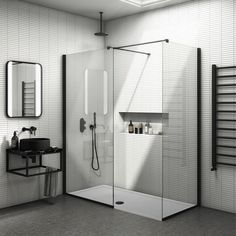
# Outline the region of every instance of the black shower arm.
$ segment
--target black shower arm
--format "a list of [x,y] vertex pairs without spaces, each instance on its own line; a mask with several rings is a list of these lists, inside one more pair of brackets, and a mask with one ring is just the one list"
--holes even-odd
[[102,18],[103,12],[99,12],[100,14],[100,32],[104,31],[103,30],[103,16]]

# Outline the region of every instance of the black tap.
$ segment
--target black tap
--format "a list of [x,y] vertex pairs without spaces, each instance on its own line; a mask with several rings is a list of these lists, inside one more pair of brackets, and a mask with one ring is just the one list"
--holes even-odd
[[29,134],[34,134],[35,136],[37,128],[33,126],[32,126],[29,128],[23,127],[22,130],[22,132],[28,131],[31,133]]

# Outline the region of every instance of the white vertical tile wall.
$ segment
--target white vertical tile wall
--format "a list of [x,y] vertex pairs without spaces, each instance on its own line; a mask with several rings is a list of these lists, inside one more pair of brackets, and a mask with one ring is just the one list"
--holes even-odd
[[115,168],[114,170],[115,182],[115,186],[126,189],[156,196],[162,196],[162,136],[158,135],[145,135],[124,133],[120,133],[116,135],[115,149],[116,151],[114,161]]
[[[104,44],[103,38],[99,38],[94,36],[99,23],[95,20],[66,13],[35,5],[13,0],[0,0],[0,50],[1,54],[0,61],[0,141],[1,148],[0,151],[0,208],[38,199],[42,197],[43,183],[43,177],[37,177],[27,178],[15,176],[6,173],[5,168],[5,150],[12,135],[14,130],[19,130],[24,126],[29,126],[33,125],[37,127],[37,137],[50,137],[52,145],[62,146],[62,64],[61,62],[62,54],[66,54],[78,52],[82,50],[89,50],[103,48]],[[5,114],[5,63],[9,60],[15,60],[32,61],[41,63],[43,67],[43,115],[38,119],[8,119]]]
[[236,0],[195,0],[189,2],[166,8],[156,10],[107,22],[106,27],[106,31],[110,33],[107,42],[108,45],[115,46],[168,38],[172,41],[192,46],[199,47],[202,49],[202,140],[202,204],[205,206],[232,212],[236,212],[236,168],[232,167],[220,167],[217,172],[210,172],[211,164],[211,64],[224,65],[236,64],[236,43],[235,39],[236,21]]

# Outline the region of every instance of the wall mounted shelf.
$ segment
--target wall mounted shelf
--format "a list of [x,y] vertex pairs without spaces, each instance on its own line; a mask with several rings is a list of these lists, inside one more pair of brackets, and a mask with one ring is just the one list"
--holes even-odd
[[135,112],[133,111],[129,112],[131,111],[121,111],[118,113],[122,113],[137,114],[163,114],[163,112],[162,111],[158,112],[150,112],[136,111]]
[[[28,151],[22,151],[14,149],[7,149],[6,152],[6,171],[13,174],[18,175],[25,177],[29,177],[48,174],[49,173],[53,173],[60,172],[62,171],[63,161],[63,149],[59,148],[55,149],[57,150],[42,151],[38,152]],[[42,160],[44,155],[56,154],[60,154],[60,167],[58,168],[54,168],[54,170],[47,172],[46,171],[47,166],[43,165],[43,161]],[[21,157],[26,160],[23,167],[15,168],[10,168],[10,159],[12,156],[16,156]],[[38,156],[38,163],[34,165],[30,165],[30,159],[35,160],[33,159],[37,159]]]
[[124,121],[128,121],[131,120],[135,122],[145,122],[147,121],[152,122],[156,123],[154,122],[160,123],[162,119],[168,119],[168,113],[161,113],[155,112],[157,113],[149,112],[119,112],[119,113]]
[[160,137],[163,135],[159,134],[148,134],[142,133],[144,134],[139,133],[141,134],[136,133],[132,133],[122,132],[120,134],[130,135],[137,136],[160,136]]

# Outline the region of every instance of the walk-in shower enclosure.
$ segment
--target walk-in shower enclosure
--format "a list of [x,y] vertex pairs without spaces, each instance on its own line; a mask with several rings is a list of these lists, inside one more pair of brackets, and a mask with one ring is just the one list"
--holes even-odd
[[[199,101],[199,86],[200,82],[199,65],[199,49],[171,42],[163,41],[114,48],[79,52],[79,53],[63,56],[64,78],[64,138],[65,158],[64,189],[65,193],[112,206],[116,209],[158,220],[162,220],[175,214],[196,206],[199,202],[199,188],[200,184],[199,171],[199,145],[200,123],[198,119],[200,110]],[[134,133],[128,133],[128,127],[131,120],[134,127]]]

